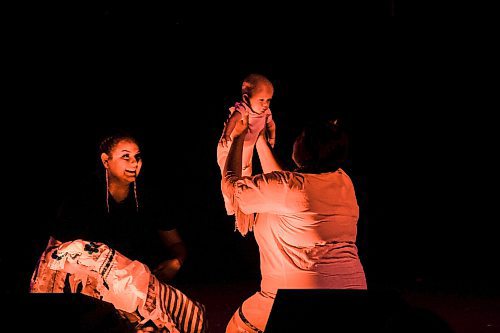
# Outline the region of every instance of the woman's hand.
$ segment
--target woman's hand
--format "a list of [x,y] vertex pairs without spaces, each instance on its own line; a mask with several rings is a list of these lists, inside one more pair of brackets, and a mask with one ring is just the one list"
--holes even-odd
[[243,115],[240,120],[237,121],[233,131],[232,134],[233,134],[233,138],[241,135],[245,135],[248,130],[248,114],[244,115]]
[[264,129],[259,133],[259,135],[257,140],[257,144],[268,144],[272,147],[270,148],[274,148],[275,143],[275,139],[274,137],[270,137],[270,134],[268,130]]
[[167,282],[173,279],[181,267],[181,263],[179,259],[175,258],[173,259],[166,260],[162,262],[152,271],[155,276],[162,282]]
[[222,147],[227,148],[230,146],[230,143],[232,140],[230,135],[224,134],[219,141],[219,143]]

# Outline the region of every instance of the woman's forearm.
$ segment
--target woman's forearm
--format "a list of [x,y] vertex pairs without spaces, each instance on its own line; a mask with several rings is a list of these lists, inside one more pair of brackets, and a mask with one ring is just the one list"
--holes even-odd
[[233,176],[241,177],[242,171],[242,155],[244,139],[244,134],[238,135],[234,137],[227,157],[225,165],[223,174],[226,179]]
[[282,169],[276,160],[268,143],[264,136],[261,134],[258,139],[256,143],[256,147],[262,169],[264,173],[268,173],[274,171],[281,171]]

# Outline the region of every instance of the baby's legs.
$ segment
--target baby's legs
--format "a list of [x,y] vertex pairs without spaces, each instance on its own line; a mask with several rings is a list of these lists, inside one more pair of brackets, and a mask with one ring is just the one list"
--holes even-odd
[[[243,155],[242,159],[243,163],[242,176],[252,176],[252,154],[253,150],[248,148],[244,146]],[[230,147],[223,147],[219,144],[217,147],[217,162],[220,169],[222,176]],[[226,211],[228,215],[234,215],[234,208],[232,204],[230,199],[223,193],[223,197]],[[221,182],[221,188],[222,186],[222,180]]]

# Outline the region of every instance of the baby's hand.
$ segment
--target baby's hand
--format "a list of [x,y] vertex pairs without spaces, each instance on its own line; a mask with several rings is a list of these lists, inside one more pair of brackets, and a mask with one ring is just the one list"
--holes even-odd
[[232,140],[230,135],[225,134],[220,138],[219,143],[220,145],[225,148],[229,147],[229,145]]

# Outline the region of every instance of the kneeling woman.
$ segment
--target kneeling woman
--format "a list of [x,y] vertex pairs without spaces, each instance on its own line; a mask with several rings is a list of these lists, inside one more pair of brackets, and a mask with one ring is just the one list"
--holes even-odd
[[341,167],[347,155],[347,137],[337,120],[315,122],[305,127],[295,141],[292,157],[298,168],[294,172],[281,170],[263,136],[258,139],[257,149],[264,174],[247,177],[241,177],[241,159],[244,135],[248,128],[248,121],[244,118],[233,132],[234,138],[224,170],[223,191],[232,201],[236,209],[236,227],[244,235],[249,231],[254,231],[260,254],[261,285],[260,290],[243,302],[228,323],[225,333],[248,332],[263,332],[265,328],[278,289],[367,289],[364,270],[360,261],[356,244],[357,226],[359,210],[352,181],[348,175]]

